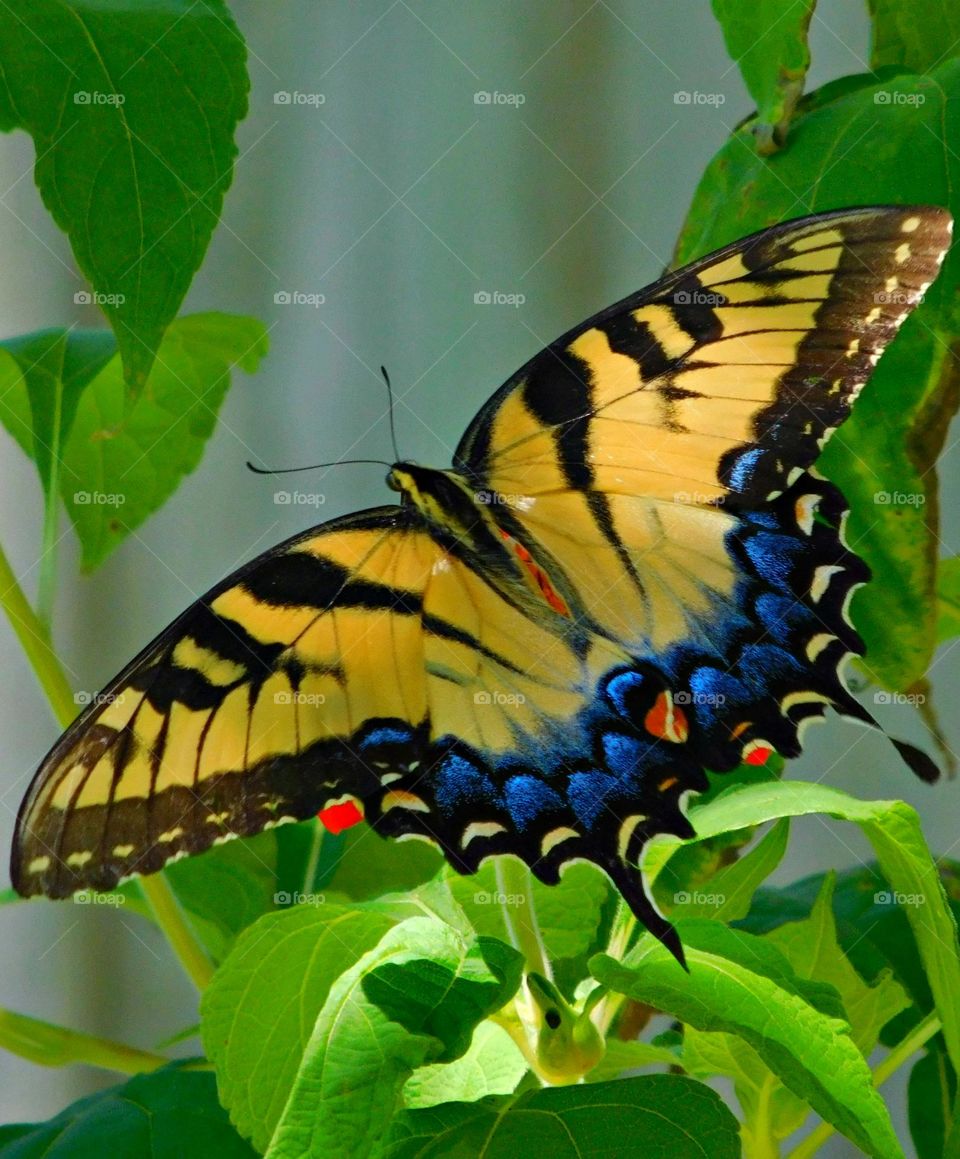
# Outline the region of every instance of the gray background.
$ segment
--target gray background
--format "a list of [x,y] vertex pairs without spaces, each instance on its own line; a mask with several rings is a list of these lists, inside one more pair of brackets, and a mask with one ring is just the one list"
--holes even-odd
[[[296,465],[351,456],[391,457],[380,363],[393,377],[401,454],[443,466],[466,423],[491,390],[540,347],[577,321],[656,277],[665,265],[703,167],[751,105],[705,3],[482,2],[470,5],[399,1],[246,3],[232,6],[250,47],[252,113],[240,130],[240,158],[223,220],[184,309],[251,312],[268,322],[272,352],[255,378],[238,373],[202,465],[159,514],[138,530],[92,578],[78,576],[76,544],[64,518],[56,640],[75,687],[94,691],[191,599],[245,559],[312,522],[317,508],[275,505],[276,482],[248,474],[243,461]],[[3,910],[1,1006],[147,1047],[196,1020],[194,994],[156,931],[133,915],[37,902]],[[33,144],[21,133],[0,140],[0,332],[9,335],[78,320],[72,294],[81,287],[67,244],[44,213],[32,183]],[[808,752],[789,771],[869,797],[903,797],[922,809],[933,849],[956,854],[955,783],[929,789],[912,780],[884,740],[834,720],[809,734]],[[30,774],[58,732],[5,618],[0,623],[4,689],[0,710],[3,758],[0,848],[8,849],[15,811]],[[42,505],[33,468],[0,430],[0,537],[29,594],[34,592]],[[0,1054],[0,1119],[43,1118],[114,1077],[90,1069],[46,1070]],[[866,68],[868,29],[859,4],[822,3],[812,25],[813,67],[808,87]],[[815,818],[798,821],[778,882],[870,856],[857,830]],[[387,500],[382,468],[354,466],[287,479],[278,487],[323,495],[320,519]],[[956,654],[945,654],[932,672],[949,736],[955,745],[958,729],[950,714],[957,676]],[[945,555],[957,552],[956,452],[945,453]],[[892,731],[923,743],[924,732],[910,709],[893,707],[882,718]],[[277,305],[273,295],[282,290],[325,295],[322,307]],[[478,290],[525,295],[522,307],[474,304]],[[723,94],[723,104],[677,105],[673,94],[681,90]],[[321,106],[274,103],[277,91],[324,94]],[[523,95],[523,104],[477,105],[478,90]],[[905,1072],[884,1089],[896,1105],[902,1100]],[[852,1146],[836,1138],[824,1154],[854,1154]]]

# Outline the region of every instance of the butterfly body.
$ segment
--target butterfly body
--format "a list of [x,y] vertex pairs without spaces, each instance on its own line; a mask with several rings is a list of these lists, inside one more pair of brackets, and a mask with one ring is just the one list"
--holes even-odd
[[[305,532],[249,564],[201,599],[127,667],[50,751],[21,808],[11,874],[19,891],[61,897],[90,884],[102,889],[225,839],[354,801],[375,830],[388,837],[427,837],[464,873],[494,854],[516,853],[547,883],[577,858],[602,866],[644,923],[682,957],[676,934],[645,892],[637,867],[644,845],[658,833],[692,836],[683,799],[707,786],[707,773],[800,753],[802,727],[832,709],[871,722],[841,678],[844,659],[864,648],[846,613],[850,594],[870,573],[842,539],[846,503],[812,468],[823,442],[847,414],[887,341],[935,275],[949,239],[949,217],[941,209],[881,207],[832,213],[787,223],[725,248],[602,312],[541,351],[491,398],[468,429],[447,472],[398,462],[387,477],[402,503],[351,515]],[[929,780],[936,772],[922,753],[897,744],[912,768]]]

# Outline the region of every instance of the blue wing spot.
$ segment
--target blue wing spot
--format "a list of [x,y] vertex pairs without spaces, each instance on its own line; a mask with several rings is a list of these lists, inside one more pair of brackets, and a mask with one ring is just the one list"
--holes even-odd
[[797,687],[804,687],[804,680],[809,681],[809,672],[789,652],[773,645],[751,645],[743,649],[738,668],[757,694],[769,696],[772,687],[782,686],[785,682]]
[[746,553],[761,577],[790,591],[789,581],[797,561],[807,549],[805,545],[786,536],[760,532],[746,539],[744,546]]
[[777,638],[778,642],[785,642],[790,630],[800,624],[813,618],[809,611],[795,599],[772,593],[763,593],[758,598],[755,605],[758,614],[765,627]]
[[569,780],[567,790],[567,797],[579,821],[588,829],[592,828],[606,807],[608,799],[614,795],[620,787],[619,783],[615,778],[597,770],[588,772],[579,772],[572,775]]
[[729,718],[732,712],[748,707],[755,699],[753,691],[745,684],[728,673],[713,667],[704,666],[694,670],[688,678],[698,721],[707,729]]
[[527,774],[518,774],[509,778],[504,785],[503,794],[505,805],[516,827],[522,831],[534,822],[543,812],[563,807],[563,801],[559,794],[537,777]]
[[739,456],[729,470],[727,484],[730,490],[743,491],[748,488],[752,477],[758,464],[761,460],[764,452],[759,448],[752,448]]
[[444,759],[436,771],[434,793],[438,806],[443,813],[450,814],[462,806],[488,801],[496,803],[498,796],[496,786],[483,771],[461,754],[450,753]]
[[645,742],[637,738],[614,732],[604,732],[601,738],[605,766],[619,778],[633,777],[643,762],[648,758],[653,747],[649,742]]
[[413,739],[413,730],[409,728],[386,726],[374,727],[359,743],[359,747],[362,752],[366,752],[370,749],[384,746],[409,744]]
[[621,670],[608,677],[603,688],[603,693],[609,704],[621,716],[633,722],[641,719],[650,697],[649,691],[643,688],[650,683],[641,673],[635,670]]

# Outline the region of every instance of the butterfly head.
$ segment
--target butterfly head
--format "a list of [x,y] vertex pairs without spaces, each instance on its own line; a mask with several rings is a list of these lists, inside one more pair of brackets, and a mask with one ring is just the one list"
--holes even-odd
[[400,493],[403,502],[416,508],[426,521],[435,526],[462,536],[484,519],[474,493],[463,478],[453,472],[423,467],[408,461],[395,464],[388,473],[387,486]]

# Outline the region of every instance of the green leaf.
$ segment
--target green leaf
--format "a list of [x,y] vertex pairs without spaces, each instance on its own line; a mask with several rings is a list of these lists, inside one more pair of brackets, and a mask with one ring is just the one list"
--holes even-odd
[[385,1136],[407,1080],[418,1066],[450,1058],[461,1043],[466,1050],[476,1024],[509,999],[518,984],[523,960],[507,946],[468,940],[447,924],[432,918],[414,917],[389,930],[378,944],[336,980],[314,1025],[291,1092],[267,1151],[270,1159],[303,1159],[307,1156],[367,1157]]
[[[785,819],[771,828],[753,849],[710,876],[707,880],[698,880],[687,883],[688,888],[676,890],[670,898],[670,907],[676,918],[709,917],[730,922],[742,917],[749,911],[751,899],[755,890],[778,866],[785,852],[789,836],[789,821]],[[678,851],[657,878],[657,884],[662,888],[678,855],[691,845],[685,845]],[[695,848],[699,843],[691,843]]]
[[[736,1095],[745,1115],[741,1130],[747,1154],[763,1152],[762,1141],[769,1149],[769,1139],[781,1140],[786,1138],[801,1126],[811,1113],[807,1103],[779,1082],[754,1049],[742,1038],[727,1032],[705,1032],[688,1025],[684,1032],[681,1066],[694,1077],[705,1078],[722,1075],[732,1078]],[[757,1135],[756,1146],[749,1145]]]
[[[278,891],[276,871],[278,829],[272,829],[248,838],[239,838],[213,848],[199,855],[172,863],[165,870],[179,902],[187,912],[191,924],[213,961],[220,962],[226,957],[236,936],[259,917],[281,903],[283,895]],[[120,884],[115,893],[123,896],[132,911],[151,921],[155,921],[155,912],[142,893],[138,878]]]
[[[621,964],[604,954],[591,960],[591,971],[603,985],[670,1014],[700,1030],[729,1032],[745,1040],[782,1083],[871,1156],[902,1157],[885,1105],[872,1084],[871,1071],[849,1036],[847,1023],[823,1013],[808,1003],[796,978],[790,978],[781,955],[769,956],[770,945],[757,954],[756,941],[738,947],[739,932],[701,920],[683,924],[683,936],[690,973],[686,974],[662,945],[646,935]],[[713,943],[710,949],[699,948],[695,942]],[[706,926],[717,927],[704,938]]]
[[946,1137],[951,1124],[951,1108],[956,1097],[956,1079],[948,1061],[941,1050],[931,1050],[916,1062],[911,1071],[908,1088],[908,1111],[910,1132],[919,1159],[948,1159],[953,1152],[946,1150]]
[[654,1065],[676,1066],[681,1063],[680,1052],[663,1045],[642,1041],[625,1041],[615,1038],[608,1038],[604,1056],[588,1075],[589,1082],[601,1082],[619,1077],[624,1071]]
[[[160,0],[151,4],[87,3],[76,0],[33,0],[0,8],[0,130],[23,128],[32,136],[36,150],[35,180],[48,211],[68,236],[75,255],[117,337],[127,380],[138,391],[142,388],[165,330],[174,318],[206,250],[231,178],[236,151],[233,135],[237,122],[246,115],[248,84],[243,41],[223,0]],[[74,300],[93,301],[95,296],[81,292]]]
[[781,950],[802,977],[827,981],[836,988],[841,997],[854,1041],[867,1058],[878,1041],[881,1029],[895,1015],[910,1005],[910,999],[889,970],[885,970],[873,986],[868,985],[859,975],[843,952],[837,940],[832,904],[835,876],[831,874],[825,878],[823,888],[809,917],[802,921],[785,923],[767,935],[767,939]]
[[323,886],[357,900],[364,900],[390,893],[410,891],[433,878],[445,863],[438,850],[422,841],[399,842],[379,836],[368,824],[357,824],[338,836],[339,857],[334,868],[323,880]]
[[511,1094],[529,1068],[519,1049],[504,1029],[496,1024],[485,1020],[476,1027],[470,1047],[460,1058],[448,1063],[428,1065],[415,1070],[403,1087],[403,1100],[408,1109],[425,1108],[448,1102],[473,1102],[491,1095]]
[[807,35],[816,0],[802,0],[785,7],[781,0],[763,0],[747,5],[737,0],[712,0],[713,11],[722,28],[728,52],[738,64],[747,88],[757,105],[757,118],[753,125],[759,153],[771,153],[783,142],[796,104],[801,96],[810,61]]
[[939,560],[937,580],[938,614],[936,640],[939,645],[960,634],[960,555],[951,558]]
[[[922,899],[922,903],[905,907],[930,986],[954,1067],[960,1059],[960,950],[957,939],[957,927],[915,811],[902,801],[861,801],[826,786],[796,782],[735,787],[701,809],[691,808],[691,819],[700,838],[782,817],[823,813],[858,824],[873,846],[881,868],[894,890],[909,897]],[[666,844],[670,838],[659,839]]]
[[217,1072],[220,1096],[237,1128],[261,1151],[265,1149],[281,1115],[318,1016],[336,979],[377,942],[393,923],[383,915],[324,905],[315,907],[299,906],[263,917],[242,933],[204,994],[201,1007],[203,1045]]
[[[0,385],[9,384],[0,403],[0,420],[33,459],[37,441],[53,436],[55,446],[63,442],[59,487],[82,544],[84,568],[95,568],[134,529],[167,500],[185,475],[195,469],[216,423],[217,412],[230,384],[230,373],[235,364],[252,373],[267,350],[266,331],[257,319],[212,313],[180,317],[168,328],[150,377],[150,389],[131,407],[126,397],[119,356],[106,357],[111,339],[98,331],[47,332],[5,344],[16,348],[21,359],[48,346],[51,354],[26,378],[13,374],[8,355],[0,360]],[[62,355],[64,380],[53,377],[55,359]],[[45,458],[37,464],[43,477]]]
[[922,73],[940,63],[947,54],[957,56],[960,39],[960,14],[954,5],[936,0],[867,0],[872,20],[871,41],[871,67],[876,70],[885,66],[900,66]]
[[[188,316],[175,320],[166,332],[150,377],[149,388],[132,408],[125,403],[121,369],[116,358],[91,383],[80,401],[71,437],[66,446],[62,492],[83,547],[83,566],[89,569],[101,563],[115,546],[169,498],[184,476],[194,470],[215,427],[219,407],[230,385],[232,368],[236,365],[252,374],[268,348],[265,328],[257,319],[212,313]],[[83,496],[96,492],[124,497],[121,505],[98,504]]]
[[[908,691],[924,676],[935,644],[935,566],[938,546],[935,459],[959,397],[956,376],[945,353],[957,336],[956,300],[960,277],[960,250],[947,257],[940,277],[882,360],[849,419],[827,448],[820,465],[853,502],[848,540],[872,567],[874,580],[856,593],[852,606],[853,620],[866,641],[871,671],[886,687]],[[805,99],[791,127],[789,146],[773,157],[758,157],[749,124],[737,130],[708,166],[698,188],[678,245],[677,262],[684,262],[762,227],[806,213],[860,204],[943,204],[960,214],[960,156],[952,144],[960,134],[960,62],[951,59],[928,77],[901,75],[879,83],[872,77],[845,79]]]
[[254,1159],[255,1151],[234,1132],[217,1100],[215,1078],[209,1071],[187,1070],[179,1063],[78,1100],[46,1123],[0,1126],[0,1149],[5,1159],[100,1159],[104,1156],[136,1156],[141,1159]]
[[643,1159],[739,1159],[741,1152],[737,1121],[717,1094],[705,1085],[680,1075],[651,1075],[611,1082],[538,1090],[509,1103],[493,1100],[469,1104],[447,1104],[427,1110],[408,1111],[397,1119],[386,1154],[391,1159],[424,1159],[442,1156],[447,1159],[514,1159],[518,1156],[548,1155],[553,1159],[579,1159],[627,1154],[623,1148],[642,1143]]
[[530,895],[503,894],[494,863],[488,860],[475,875],[464,877],[450,870],[446,878],[454,896],[477,931],[503,939],[511,937],[505,922],[504,910],[508,912],[511,923],[532,925],[538,929],[548,956],[553,959],[572,958],[592,947],[602,916],[603,906],[610,894],[609,879],[595,866],[583,863],[567,866],[558,885],[547,886],[530,876]]

